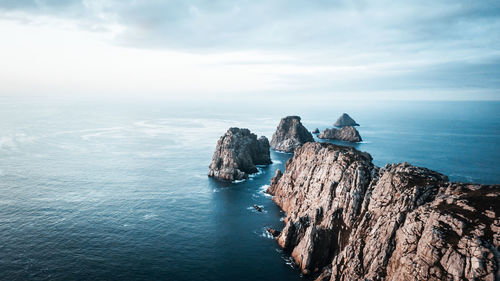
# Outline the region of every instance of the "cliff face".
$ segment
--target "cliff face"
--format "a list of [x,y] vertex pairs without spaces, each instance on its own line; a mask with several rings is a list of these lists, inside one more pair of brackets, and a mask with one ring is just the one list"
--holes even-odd
[[329,128],[325,129],[322,133],[318,135],[318,138],[325,139],[332,139],[345,141],[352,142],[358,142],[362,141],[362,139],[359,133],[354,127],[350,126],[346,126],[339,129],[331,128],[332,129]]
[[285,226],[277,240],[282,247],[289,251],[304,274],[313,274],[320,280],[460,280],[467,279],[494,280],[498,272],[500,237],[500,221],[498,217],[500,205],[500,186],[471,185],[449,182],[446,176],[427,169],[413,166],[406,163],[387,165],[383,168],[374,166],[370,155],[353,149],[324,143],[308,143],[295,151],[294,157],[287,162],[285,173],[277,172],[268,190],[273,196],[273,200],[286,212]]
[[298,116],[288,116],[281,119],[280,123],[272,137],[271,143],[270,144],[272,148],[278,151],[287,152],[293,152],[295,148],[299,147],[305,143],[314,141],[312,134],[304,127],[300,121],[302,119]]
[[256,135],[252,133],[247,129],[234,128],[230,128],[218,141],[209,169],[208,176],[214,177],[225,180],[239,180],[248,178],[248,174],[259,172],[255,165],[265,165],[271,163],[270,154],[270,146],[267,138],[263,136],[258,139]]

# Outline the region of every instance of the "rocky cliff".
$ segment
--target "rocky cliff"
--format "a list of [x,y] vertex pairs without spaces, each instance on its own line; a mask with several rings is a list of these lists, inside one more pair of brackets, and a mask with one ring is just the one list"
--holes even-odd
[[359,126],[359,124],[346,113],[343,113],[337,120],[334,124],[334,126],[338,127],[351,126]]
[[332,139],[350,142],[358,142],[362,141],[362,139],[359,133],[354,127],[350,126],[346,126],[339,129],[333,128],[329,128],[325,129],[322,133],[318,135],[318,138],[325,139]]
[[388,165],[382,168],[374,166],[370,155],[350,148],[323,143],[307,143],[295,151],[295,155],[287,162],[285,173],[277,172],[268,190],[277,204],[287,213],[284,228],[277,238],[278,243],[289,252],[304,274],[310,274],[320,280],[498,280],[500,233],[500,187],[449,182],[446,176],[430,170],[405,163]]
[[287,152],[293,152],[295,148],[299,147],[305,143],[314,141],[312,134],[304,127],[300,121],[302,119],[298,116],[288,116],[283,118],[282,118],[275,132],[272,137],[271,144],[270,144],[272,148],[278,151]]
[[270,146],[267,138],[263,136],[258,139],[256,135],[252,133],[247,129],[234,128],[230,128],[218,141],[209,169],[208,176],[214,177],[225,180],[239,180],[248,178],[248,174],[259,172],[256,165],[265,165],[271,163],[270,154]]

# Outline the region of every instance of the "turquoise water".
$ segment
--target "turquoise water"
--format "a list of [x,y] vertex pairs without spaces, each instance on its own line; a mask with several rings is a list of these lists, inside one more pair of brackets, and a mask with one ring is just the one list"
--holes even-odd
[[[351,103],[341,102],[309,103],[248,101],[244,103],[143,101],[106,101],[0,98],[0,280],[96,280],[301,280],[300,275],[277,245],[265,232],[266,226],[281,228],[283,214],[263,191],[277,168],[282,169],[290,154],[272,153],[273,164],[262,168],[261,173],[242,183],[228,183],[207,178],[206,173],[218,138],[231,126],[246,127],[258,134],[270,138],[281,117],[293,114],[301,115],[304,123],[308,129],[329,127],[342,112],[347,112],[362,126],[358,128],[365,142],[353,146],[371,154],[377,165],[405,161],[430,168],[449,175],[451,180],[485,183],[500,183],[500,102],[381,102]],[[252,208],[253,204],[261,205],[265,212],[259,213]]]

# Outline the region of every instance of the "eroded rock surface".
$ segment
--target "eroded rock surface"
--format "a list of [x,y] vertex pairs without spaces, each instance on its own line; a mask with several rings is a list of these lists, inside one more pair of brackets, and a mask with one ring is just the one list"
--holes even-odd
[[267,138],[263,136],[257,139],[256,135],[252,133],[247,129],[234,128],[230,128],[218,141],[209,169],[208,176],[214,177],[225,180],[239,180],[248,178],[248,174],[259,172],[256,165],[266,165],[271,163],[270,154],[270,146]]
[[314,139],[311,133],[304,127],[300,121],[302,119],[298,116],[289,116],[282,118],[273,136],[270,144],[272,148],[278,151],[287,152],[292,152],[298,147],[302,145],[307,142],[314,142]]
[[359,126],[359,124],[346,113],[343,113],[337,120],[334,124],[334,126],[338,127],[351,126]]
[[339,129],[333,128],[328,128],[318,135],[318,138],[325,139],[332,139],[350,142],[359,142],[363,141],[358,131],[354,127],[350,126],[346,126]]
[[498,280],[500,233],[500,221],[498,217],[500,210],[500,186],[475,185],[449,182],[446,176],[425,168],[416,167],[406,163],[387,165],[382,168],[374,166],[370,155],[350,148],[323,143],[307,143],[295,151],[295,155],[286,163],[286,171],[277,173],[268,190],[273,196],[273,200],[287,213],[284,228],[277,238],[278,243],[290,253],[304,274],[312,274],[319,280]]

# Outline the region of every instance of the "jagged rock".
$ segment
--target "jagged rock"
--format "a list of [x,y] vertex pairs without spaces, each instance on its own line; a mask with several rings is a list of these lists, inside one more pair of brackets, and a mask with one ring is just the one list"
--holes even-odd
[[318,128],[316,128],[311,132],[314,134],[319,134],[320,132]]
[[272,228],[267,227],[269,228],[266,229],[268,233],[269,233],[274,237],[275,237],[279,236],[281,232]]
[[337,120],[334,124],[334,126],[338,127],[351,126],[359,126],[359,124],[354,121],[347,113],[343,113]]
[[292,152],[298,147],[302,145],[307,142],[314,142],[314,139],[312,135],[300,122],[301,118],[298,116],[288,116],[281,119],[280,123],[272,137],[271,144],[270,144],[272,148],[278,151],[287,152]]
[[208,176],[231,181],[244,179],[248,178],[248,174],[259,172],[256,165],[264,165],[271,164],[270,153],[270,146],[267,138],[263,136],[258,139],[256,135],[252,133],[247,129],[234,128],[230,128],[218,141],[209,169]]
[[285,173],[276,175],[268,190],[273,196],[273,200],[286,212],[285,227],[277,238],[278,243],[289,252],[304,274],[312,274],[319,280],[493,280],[498,276],[500,236],[500,186],[475,185],[449,182],[446,176],[425,168],[416,167],[406,163],[386,165],[382,168],[374,166],[370,155],[350,148],[324,143],[307,143],[295,151],[293,158],[287,163]]
[[325,139],[332,139],[351,142],[359,142],[363,141],[358,131],[354,127],[350,126],[346,126],[339,129],[333,128],[329,129],[329,128],[325,129],[322,133],[318,135],[318,138]]

